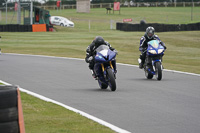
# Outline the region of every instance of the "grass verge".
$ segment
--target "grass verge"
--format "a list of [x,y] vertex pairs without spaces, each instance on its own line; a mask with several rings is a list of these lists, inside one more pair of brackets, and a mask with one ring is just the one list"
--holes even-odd
[[79,115],[79,114],[75,113],[55,104],[43,101],[37,98],[31,96],[25,93],[21,92],[21,96],[23,108],[24,119],[25,123],[26,133],[95,133],[113,133],[114,131],[93,121]]
[[[76,113],[65,108],[50,102],[47,102],[23,92],[20,92],[23,111],[25,127],[26,133],[95,133],[114,133],[114,131],[109,128],[104,126],[85,117],[81,116],[79,115],[81,114]],[[4,85],[4,84],[0,82],[0,85]]]

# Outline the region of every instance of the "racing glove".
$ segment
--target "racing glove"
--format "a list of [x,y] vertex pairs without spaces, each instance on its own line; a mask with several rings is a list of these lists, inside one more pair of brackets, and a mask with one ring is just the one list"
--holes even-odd
[[113,52],[116,52],[114,53],[118,54],[118,51],[114,49]]
[[88,58],[88,62],[92,62],[93,60],[93,56],[91,56]]

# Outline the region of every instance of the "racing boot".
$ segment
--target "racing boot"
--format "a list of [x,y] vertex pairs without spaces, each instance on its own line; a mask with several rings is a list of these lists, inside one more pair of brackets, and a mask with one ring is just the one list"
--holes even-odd
[[139,57],[138,61],[140,70],[141,69],[144,67],[144,63],[143,62]]
[[92,76],[96,81],[97,79],[97,77],[95,73],[94,74],[94,70],[91,69]]

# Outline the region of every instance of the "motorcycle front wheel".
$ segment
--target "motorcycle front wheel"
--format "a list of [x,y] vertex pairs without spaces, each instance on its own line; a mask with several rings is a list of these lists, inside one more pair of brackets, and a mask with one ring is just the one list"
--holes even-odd
[[162,75],[161,62],[156,62],[155,66],[156,72],[155,70],[156,74],[156,78],[157,80],[161,80],[162,79]]
[[115,91],[116,89],[116,84],[114,74],[111,68],[108,68],[107,71],[108,84],[111,89],[111,91]]

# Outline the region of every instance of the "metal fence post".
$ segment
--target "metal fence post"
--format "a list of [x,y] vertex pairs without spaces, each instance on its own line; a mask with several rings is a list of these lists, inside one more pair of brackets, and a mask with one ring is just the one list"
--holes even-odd
[[7,23],[7,0],[5,0],[6,4],[6,25]]
[[33,1],[31,0],[30,11],[30,23],[32,26],[33,22]]
[[89,21],[89,31],[91,27],[90,24],[90,19]]
[[191,21],[193,21],[193,10],[194,4],[193,0],[192,0],[191,7]]
[[113,27],[114,20],[110,20],[110,28],[112,31]]
[[17,21],[18,24],[21,24],[21,7],[20,3],[21,5],[20,0],[18,2],[18,8]]

